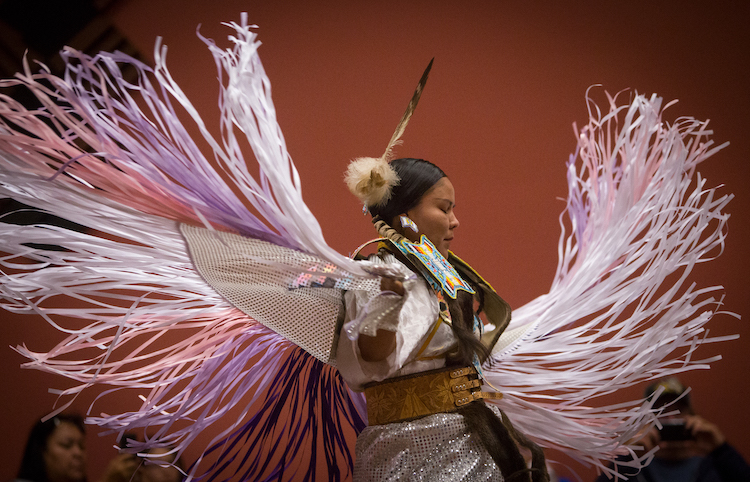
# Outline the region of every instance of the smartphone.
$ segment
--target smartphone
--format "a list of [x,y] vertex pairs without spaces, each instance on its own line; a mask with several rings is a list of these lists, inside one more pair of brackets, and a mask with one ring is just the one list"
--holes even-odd
[[663,427],[659,430],[661,441],[679,441],[688,440],[692,438],[690,431],[686,428],[684,419],[666,419],[661,421]]

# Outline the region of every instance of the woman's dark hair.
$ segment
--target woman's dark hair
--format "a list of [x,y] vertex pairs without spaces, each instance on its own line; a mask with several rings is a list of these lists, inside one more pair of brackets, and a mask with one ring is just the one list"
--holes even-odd
[[80,430],[81,434],[85,434],[85,426],[82,416],[71,414],[60,414],[45,421],[40,421],[36,423],[30,432],[26,445],[17,478],[26,480],[32,482],[49,482],[44,460],[44,454],[47,448],[47,443],[51,435],[60,424],[65,423],[70,423]]
[[424,194],[446,175],[439,167],[426,160],[410,158],[402,158],[391,161],[390,166],[396,171],[400,180],[399,184],[393,187],[390,199],[384,206],[370,206],[369,210],[373,217],[377,216],[390,225],[396,216],[406,212],[416,206]]

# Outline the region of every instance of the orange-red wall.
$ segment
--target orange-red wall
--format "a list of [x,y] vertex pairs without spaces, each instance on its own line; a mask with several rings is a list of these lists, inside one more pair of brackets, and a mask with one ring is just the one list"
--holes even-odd
[[[724,284],[726,310],[750,316],[745,276],[749,269],[746,245],[750,239],[750,201],[747,190],[750,138],[747,134],[750,37],[746,25],[750,8],[741,2],[719,1],[608,2],[406,1],[357,2],[347,1],[244,1],[124,0],[113,14],[116,25],[143,53],[150,54],[156,36],[164,36],[171,72],[211,125],[216,125],[216,77],[212,59],[194,33],[199,23],[203,34],[226,46],[227,30],[219,22],[239,19],[240,12],[247,11],[251,22],[259,25],[262,59],[273,86],[274,99],[290,152],[300,172],[306,201],[319,219],[330,245],[345,253],[374,233],[340,180],[348,160],[359,155],[380,155],[428,59],[436,59],[425,93],[397,155],[427,158],[443,167],[456,185],[460,226],[452,249],[475,266],[515,308],[546,292],[557,265],[558,216],[566,193],[565,162],[576,145],[571,123],[586,121],[585,91],[595,83],[612,93],[626,89],[680,100],[671,113],[711,120],[717,143],[732,142],[701,169],[710,185],[722,184],[736,196],[728,210],[732,214],[725,253],[716,261],[696,268],[692,278],[702,286]],[[704,355],[723,354],[711,370],[683,376],[693,386],[696,409],[723,429],[729,440],[750,458],[750,432],[746,409],[749,393],[746,373],[750,359],[747,322],[720,315],[711,324],[711,334],[740,333],[740,340],[702,349]],[[63,384],[52,377],[18,370],[21,357],[5,348],[0,356],[5,392],[1,406],[8,429],[0,441],[4,461],[0,480],[13,477],[27,428],[54,400],[45,389]],[[27,342],[31,348],[50,348],[54,335],[35,320],[7,317],[3,320],[3,346]],[[100,439],[89,436],[91,480],[96,480],[110,456],[111,436]],[[585,480],[592,478],[594,472],[575,466]],[[638,396],[640,386],[621,397]]]

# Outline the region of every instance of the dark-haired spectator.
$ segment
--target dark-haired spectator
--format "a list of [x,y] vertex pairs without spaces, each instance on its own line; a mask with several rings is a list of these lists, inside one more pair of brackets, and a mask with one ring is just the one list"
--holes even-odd
[[40,421],[35,424],[29,435],[16,482],[86,482],[86,474],[85,428],[82,417],[75,415],[61,414],[44,421]]

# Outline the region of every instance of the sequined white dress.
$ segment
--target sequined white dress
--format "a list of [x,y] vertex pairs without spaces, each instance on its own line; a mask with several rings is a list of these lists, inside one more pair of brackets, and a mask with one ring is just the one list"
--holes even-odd
[[[477,438],[470,433],[460,413],[439,413],[411,421],[366,427],[357,438],[354,481],[386,481],[409,480],[434,482],[463,480],[482,481],[501,481],[503,478],[496,464]],[[360,357],[357,342],[342,332],[337,349],[337,365],[341,374],[353,390],[361,390],[365,383],[445,367],[445,355],[457,346],[451,327],[441,322],[433,336],[429,338],[440,315],[438,298],[423,278],[419,277],[406,285],[404,297],[390,296],[374,310],[362,317],[368,302],[384,295],[376,292],[350,291],[345,294],[346,310],[345,328],[353,319],[363,324],[394,307],[391,315],[396,336],[396,348],[389,358],[381,362],[366,362]]]

